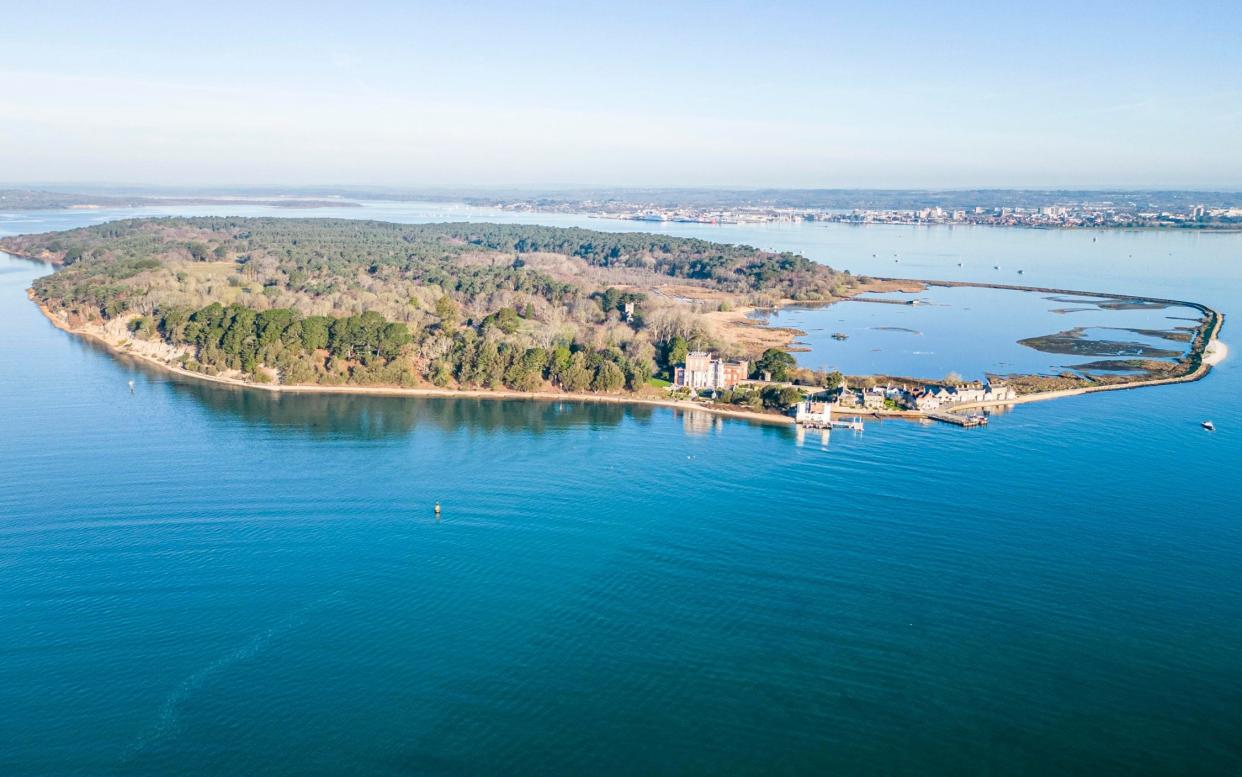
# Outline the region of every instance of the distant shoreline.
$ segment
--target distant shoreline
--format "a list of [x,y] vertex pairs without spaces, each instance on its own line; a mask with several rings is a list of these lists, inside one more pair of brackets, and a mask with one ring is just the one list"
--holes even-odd
[[[790,223],[837,224],[845,226],[990,227],[1066,231],[1242,233],[1242,222],[1228,221],[1196,220],[1181,210],[1174,212],[1167,209],[1185,206],[1185,202],[1167,202],[1157,211],[1137,213],[1133,222],[1077,220],[1047,221],[1035,212],[1046,205],[1048,192],[1033,193],[1028,190],[998,190],[1002,194],[1034,194],[1034,200],[1018,205],[1004,198],[982,207],[993,214],[1006,208],[1022,211],[1006,221],[975,213],[978,202],[945,204],[942,193],[913,190],[883,190],[888,195],[925,195],[918,203],[907,198],[901,206],[849,200],[831,204],[793,199],[769,202],[769,196],[707,204],[698,201],[696,188],[687,190],[689,200],[652,202],[645,198],[611,203],[617,210],[592,209],[587,200],[541,202],[516,194],[491,197],[461,192],[454,195],[373,191],[325,193],[199,194],[119,194],[67,192],[43,189],[0,188],[5,210],[63,210],[134,209],[156,207],[230,205],[255,205],[281,209],[364,208],[376,203],[425,203],[455,205],[498,211],[511,215],[534,214],[564,215],[645,225],[745,226]],[[1096,194],[1119,197],[1154,196],[1165,190],[1147,192],[1066,190],[1055,208],[1119,210],[1110,203],[1098,204],[1075,200],[1074,195]],[[935,208],[966,213],[962,219],[919,217],[916,211]],[[1220,199],[1221,192],[1201,192],[1201,199],[1217,201],[1213,209],[1235,213],[1237,207]],[[874,220],[858,219],[846,212],[862,210],[879,217]],[[875,190],[852,190],[860,196],[875,194]]]
[[1242,233],[1242,226],[1231,224],[1206,224],[1190,226],[1185,225],[1139,224],[1128,225],[1118,224],[1044,224],[932,221],[853,221],[833,219],[793,220],[774,219],[753,221],[739,220],[711,221],[688,219],[651,220],[625,215],[576,210],[565,211],[552,209],[515,210],[499,205],[484,205],[508,213],[554,214],[580,216],[605,220],[654,225],[739,226],[779,224],[829,224],[850,227],[880,227],[965,228],[1012,229],[1043,231],[1110,232],[1150,232],[1234,234]]

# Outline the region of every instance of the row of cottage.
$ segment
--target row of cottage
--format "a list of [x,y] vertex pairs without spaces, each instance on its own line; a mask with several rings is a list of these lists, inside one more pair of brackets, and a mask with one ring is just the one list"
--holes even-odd
[[829,392],[829,400],[844,408],[860,408],[868,410],[882,410],[891,402],[901,408],[930,412],[949,406],[980,402],[1010,401],[1016,398],[1016,391],[1009,385],[997,380],[990,380],[985,382],[976,381],[955,385],[924,385],[913,388],[893,385],[871,387],[862,389],[852,389],[845,383],[840,387]]
[[822,394],[815,398],[807,398],[794,405],[789,412],[799,424],[821,427],[833,426],[832,415],[834,411],[848,411],[858,409],[866,411],[879,411],[889,407],[889,401],[903,409],[933,412],[943,408],[977,402],[1010,401],[1017,397],[1013,388],[998,381],[990,381],[986,383],[974,382],[958,386],[923,386],[913,389],[897,386],[871,387],[863,389],[851,389],[845,385]]
[[[1012,387],[1000,381],[990,380],[985,382],[976,381],[953,385],[926,385],[914,387],[888,385],[853,389],[843,380],[842,385],[827,392],[826,401],[844,409],[884,410],[890,401],[901,408],[930,412],[948,406],[979,402],[1011,401],[1017,396]],[[684,365],[675,367],[672,385],[697,390],[714,390],[731,389],[748,379],[749,365],[745,360],[732,361],[721,359],[706,351],[695,351],[688,354]]]

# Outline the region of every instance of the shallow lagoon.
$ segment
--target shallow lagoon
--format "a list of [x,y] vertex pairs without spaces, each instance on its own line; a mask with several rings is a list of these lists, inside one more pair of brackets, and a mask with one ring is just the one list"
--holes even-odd
[[[783,308],[775,311],[758,311],[752,316],[775,326],[792,327],[806,332],[795,344],[799,364],[813,369],[838,370],[846,374],[878,374],[938,379],[953,371],[966,378],[980,378],[987,374],[1055,374],[1092,362],[1108,361],[1108,357],[1172,359],[1185,352],[1190,344],[1168,338],[1188,335],[1202,315],[1191,307],[1117,305],[1115,300],[989,288],[932,286],[921,292],[868,294],[828,306]],[[1075,353],[1048,353],[1019,341],[1082,328]],[[1126,344],[1128,348],[1107,347],[1107,344]],[[832,336],[839,333],[848,336],[844,341]]]

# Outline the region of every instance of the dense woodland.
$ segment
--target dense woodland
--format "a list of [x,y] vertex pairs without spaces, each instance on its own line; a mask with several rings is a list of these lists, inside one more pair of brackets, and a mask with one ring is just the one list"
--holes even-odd
[[0,248],[61,263],[60,270],[35,282],[37,300],[79,322],[125,323],[132,338],[171,345],[187,368],[211,374],[239,374],[261,382],[543,389],[610,392],[641,389],[695,348],[713,348],[727,355],[752,357],[715,333],[701,301],[675,298],[660,291],[668,284],[701,290],[716,308],[782,299],[827,300],[856,286],[858,279],[793,254],[658,235],[516,225],[454,223],[411,225],[349,220],[256,218],[164,218],[121,221],[66,232],[4,239]]

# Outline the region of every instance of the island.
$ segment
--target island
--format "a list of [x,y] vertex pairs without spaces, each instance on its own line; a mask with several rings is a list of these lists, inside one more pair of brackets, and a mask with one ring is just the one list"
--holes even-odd
[[[0,250],[57,265],[56,271],[35,281],[29,295],[57,326],[159,367],[206,380],[271,390],[558,398],[655,403],[790,422],[817,400],[874,414],[920,417],[938,413],[942,404],[958,411],[1076,393],[1199,379],[1221,355],[1215,340],[1223,320],[1218,312],[1191,302],[1203,316],[1185,336],[1190,348],[1177,361],[1136,360],[1115,375],[999,376],[987,384],[874,375],[851,376],[799,367],[790,350],[799,330],[767,326],[749,313],[791,304],[827,305],[871,292],[917,292],[935,281],[856,276],[795,254],[656,234],[486,223],[399,224],[346,219],[166,217],[123,220],[68,231],[0,239]],[[1119,295],[1104,295],[1120,304],[1153,302]],[[1051,346],[1072,348],[1072,331]],[[1069,290],[1030,289],[1065,295],[1084,294]],[[924,396],[940,397],[933,409]]]

